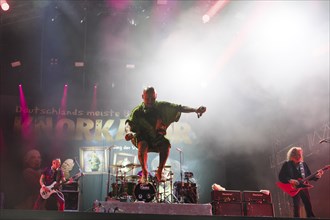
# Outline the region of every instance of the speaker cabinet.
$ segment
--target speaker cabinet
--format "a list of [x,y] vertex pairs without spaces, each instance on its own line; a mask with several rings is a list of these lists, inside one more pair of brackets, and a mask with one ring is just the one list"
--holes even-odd
[[228,190],[224,191],[211,191],[211,201],[229,202],[234,203],[241,202],[242,200],[242,195],[241,191],[233,190]]
[[0,192],[0,210],[3,209],[4,209],[4,193],[2,192]]
[[62,191],[63,194],[65,199],[65,211],[78,211],[79,209],[79,191]]
[[244,203],[244,211],[245,216],[267,216],[274,217],[274,212],[272,203],[252,203],[246,202],[248,203]]
[[266,194],[262,192],[258,191],[243,191],[243,200],[244,202],[257,203],[272,203],[271,193]]
[[242,203],[231,203],[215,201],[213,202],[212,203],[212,211],[213,215],[230,216],[243,216],[243,210]]

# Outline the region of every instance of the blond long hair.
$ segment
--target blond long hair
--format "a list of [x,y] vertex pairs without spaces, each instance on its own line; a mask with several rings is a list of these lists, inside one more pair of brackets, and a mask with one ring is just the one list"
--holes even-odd
[[292,149],[291,147],[287,153],[287,161],[290,161],[292,157],[294,157],[300,153],[301,151],[301,157],[303,161],[303,155],[302,153],[303,151],[301,147],[292,147]]

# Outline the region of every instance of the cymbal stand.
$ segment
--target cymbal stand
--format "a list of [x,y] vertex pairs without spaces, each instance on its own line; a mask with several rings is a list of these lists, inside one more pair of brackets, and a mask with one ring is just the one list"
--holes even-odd
[[109,151],[109,161],[108,172],[107,185],[107,190],[106,188],[107,192],[106,190],[107,196],[110,191],[111,173],[110,163],[111,165],[111,149],[115,147],[116,146],[111,146],[107,148]]
[[[173,174],[170,170],[170,180],[169,178],[170,184],[170,191],[171,193],[165,197],[165,185],[166,181],[164,184],[164,202],[168,201],[166,202],[171,203],[179,203],[179,199],[174,195],[173,190]],[[167,198],[171,197],[171,199],[170,200]]]
[[124,171],[123,179],[122,184],[122,189],[123,193],[122,191],[122,197],[127,198],[128,193],[127,192],[128,188],[127,190],[127,183],[126,172]]
[[119,191],[118,178],[118,174],[119,170],[118,172],[118,166],[116,169],[115,184],[115,188],[114,186],[115,189],[113,189],[113,193],[115,190],[116,189],[116,196],[115,194],[116,199],[119,199]]
[[[177,149],[180,153],[180,171],[181,185],[182,183],[181,189],[184,187],[183,177],[182,166],[183,157],[183,153],[181,149],[177,148]],[[183,192],[183,191],[184,190],[180,190],[179,197],[177,200],[178,200],[178,203],[184,203]]]

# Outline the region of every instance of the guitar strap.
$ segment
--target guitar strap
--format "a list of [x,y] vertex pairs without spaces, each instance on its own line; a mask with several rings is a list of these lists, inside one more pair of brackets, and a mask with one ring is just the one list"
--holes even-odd
[[304,167],[303,162],[301,162],[299,163],[299,167],[301,174],[302,178],[305,178],[305,171]]

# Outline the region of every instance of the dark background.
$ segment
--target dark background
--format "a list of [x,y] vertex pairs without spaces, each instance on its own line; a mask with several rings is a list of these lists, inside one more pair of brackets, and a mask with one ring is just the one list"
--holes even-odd
[[[18,84],[22,84],[29,108],[36,106],[60,106],[64,84],[68,83],[67,109],[90,109],[95,83],[97,87],[97,104],[95,108],[100,110],[111,109],[122,112],[130,110],[141,101],[141,90],[148,85],[154,85],[158,92],[158,99],[170,101],[194,107],[205,104],[207,111],[199,120],[194,114],[184,115],[182,120],[190,125],[193,130],[189,133],[194,143],[173,142],[171,157],[178,161],[178,151],[173,147],[183,147],[185,156],[185,169],[194,173],[199,185],[201,203],[210,202],[211,185],[216,182],[228,189],[239,190],[254,190],[267,189],[271,190],[277,215],[289,215],[285,197],[275,186],[278,170],[285,157],[285,153],[291,144],[301,144],[307,154],[305,158],[313,171],[329,163],[330,144],[318,144],[319,140],[329,136],[329,1],[281,1],[231,1],[206,24],[202,23],[201,17],[216,1],[169,1],[165,4],[160,4],[156,1],[30,1],[8,0],[11,7],[7,12],[1,11],[1,30],[0,34],[1,68],[1,156],[2,165],[1,180],[2,186],[16,178],[7,178],[8,172],[14,177],[20,168],[20,155],[24,150],[24,141],[12,130],[15,106],[19,104]],[[53,139],[41,138],[36,141],[36,146],[43,155],[43,165],[48,165],[54,151],[62,157],[75,157],[79,153],[78,147],[91,144],[65,140],[62,149],[51,149]],[[317,216],[329,218],[329,198],[325,196],[330,193],[329,174],[325,173],[324,178],[318,182],[312,192],[312,198]],[[85,177],[84,200],[81,210],[86,210],[95,199],[103,200],[106,175]],[[125,145],[124,141],[92,143],[96,146]],[[15,199],[9,197],[8,208],[14,208]],[[22,64],[15,68],[10,64],[18,60]],[[74,62],[84,62],[84,67],[76,67]],[[14,166],[12,170],[7,171],[8,166]],[[90,187],[96,182],[99,187]],[[133,69],[126,64],[134,64]]]

